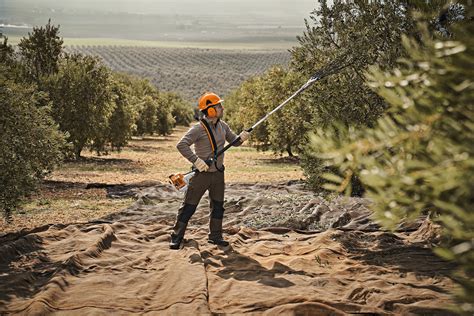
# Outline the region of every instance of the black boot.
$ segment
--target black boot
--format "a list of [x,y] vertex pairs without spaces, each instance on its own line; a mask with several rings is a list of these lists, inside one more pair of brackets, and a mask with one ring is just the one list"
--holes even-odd
[[171,235],[171,239],[169,244],[169,248],[172,249],[179,249],[182,241],[184,237],[184,235],[187,225],[187,223],[185,223],[177,221],[174,227],[173,228],[173,232]]
[[210,232],[208,238],[208,242],[219,246],[228,246],[230,242],[228,242],[223,239],[222,232],[222,219],[218,219],[214,218],[211,217],[209,226],[210,230]]

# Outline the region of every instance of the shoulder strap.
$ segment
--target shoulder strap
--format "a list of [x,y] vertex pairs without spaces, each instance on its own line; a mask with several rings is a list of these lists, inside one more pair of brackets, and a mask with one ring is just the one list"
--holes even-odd
[[214,159],[218,158],[217,157],[217,144],[215,140],[215,138],[209,125],[207,121],[203,119],[202,118],[200,122],[206,132],[208,137],[211,144],[212,149],[214,153]]

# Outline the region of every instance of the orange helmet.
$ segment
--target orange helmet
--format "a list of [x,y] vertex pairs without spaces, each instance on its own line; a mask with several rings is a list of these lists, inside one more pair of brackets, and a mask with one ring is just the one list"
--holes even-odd
[[206,93],[200,97],[198,104],[200,110],[203,111],[224,101],[224,100],[220,98],[217,94],[209,92]]

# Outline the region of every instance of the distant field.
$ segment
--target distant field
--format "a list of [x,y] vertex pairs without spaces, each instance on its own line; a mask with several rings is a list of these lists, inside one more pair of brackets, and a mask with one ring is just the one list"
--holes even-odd
[[304,20],[315,7],[315,1],[309,0],[292,1],[288,0],[277,1],[267,0],[253,1],[249,0],[207,1],[139,0],[133,1],[93,0],[71,1],[45,0],[38,1],[24,0],[0,0],[0,32],[9,37],[10,44],[16,44],[36,27],[45,26],[49,19],[53,25],[60,26],[60,34],[68,50],[99,56],[114,70],[148,77],[159,89],[181,93],[187,100],[195,102],[198,96],[206,90],[216,91],[223,96],[249,77],[260,74],[274,64],[287,64],[290,57],[288,49],[298,44],[297,36],[305,31]]
[[[263,40],[247,39],[242,38],[241,41],[237,40],[229,41],[171,41],[164,40],[160,41],[156,40],[139,40],[115,38],[71,38],[63,38],[65,46],[116,46],[139,47],[179,48],[192,48],[215,49],[226,49],[237,50],[241,49],[264,50],[287,50],[298,44],[297,43],[296,38],[288,38],[284,39],[280,38],[267,38]],[[8,44],[17,45],[23,36],[8,36]]]
[[286,50],[279,50],[221,49],[165,47],[141,47],[110,45],[68,45],[65,51],[97,56],[102,59],[107,66],[114,70],[149,78],[160,90],[177,92],[189,101],[194,102],[204,91],[214,91],[219,94],[223,95],[236,88],[245,80],[253,76],[261,74],[274,64],[287,65],[290,59],[290,53]]

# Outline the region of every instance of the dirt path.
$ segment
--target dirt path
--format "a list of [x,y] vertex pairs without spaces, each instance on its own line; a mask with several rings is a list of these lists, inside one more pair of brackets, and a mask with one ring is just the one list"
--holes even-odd
[[454,285],[447,276],[453,267],[432,254],[430,247],[439,237],[435,228],[425,219],[414,225],[399,227],[405,232],[393,233],[381,231],[369,218],[368,201],[357,199],[327,201],[308,191],[299,183],[264,185],[229,184],[227,190],[225,229],[232,246],[220,248],[207,243],[207,198],[203,200],[191,221],[184,248],[174,252],[168,249],[169,231],[182,197],[168,185],[157,185],[140,191],[134,205],[122,211],[88,223],[48,225],[31,230],[0,236],[0,313],[39,315],[51,313],[74,315],[94,314],[101,315],[157,314],[189,315],[222,313],[334,315],[355,314],[383,315],[408,314],[451,315],[446,306],[452,303],[449,294]]
[[[31,229],[47,223],[57,223],[84,222],[111,214],[123,209],[133,203],[133,199],[118,196],[113,188],[133,190],[139,190],[145,187],[168,182],[168,176],[173,173],[190,171],[191,164],[178,153],[176,144],[189,127],[177,126],[170,136],[150,136],[133,139],[121,152],[111,152],[110,155],[97,157],[94,152],[84,151],[82,160],[65,163],[51,174],[41,186],[39,192],[33,194],[19,210],[13,213],[12,222],[8,223],[0,215],[0,232],[13,232],[24,228]],[[229,149],[226,155],[226,183],[250,183],[275,182],[303,178],[303,173],[296,158],[283,157],[267,152],[257,152],[255,148],[246,145]]]

